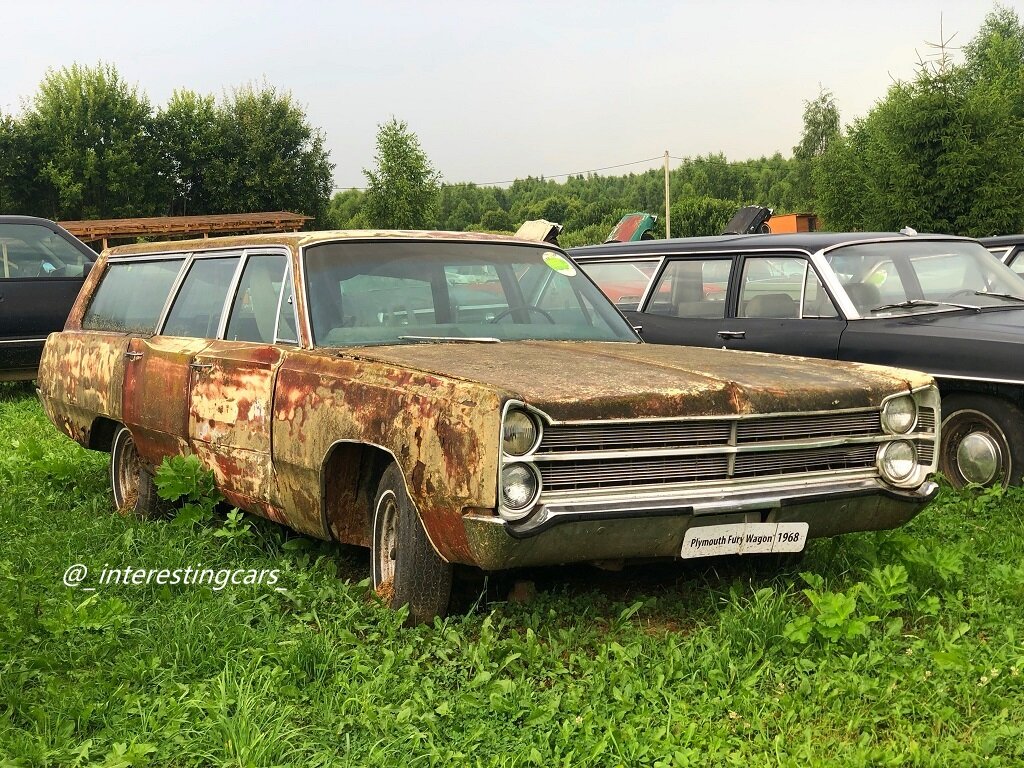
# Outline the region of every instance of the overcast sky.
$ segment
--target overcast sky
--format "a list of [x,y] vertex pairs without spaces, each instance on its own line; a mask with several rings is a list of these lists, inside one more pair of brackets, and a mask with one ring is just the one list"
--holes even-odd
[[[4,2],[3,43],[0,47],[0,111],[15,112],[33,95],[47,68],[108,60],[160,106],[179,87],[220,95],[238,84],[263,81],[293,92],[313,123],[325,131],[339,187],[363,185],[362,168],[372,166],[376,125],[394,116],[407,121],[445,181],[500,182],[522,177],[577,172],[654,157],[667,150],[677,157],[723,151],[731,161],[791,150],[799,138],[803,101],[817,96],[819,83],[835,93],[844,124],[866,113],[894,79],[912,76],[917,56],[940,38],[940,22],[955,46],[968,42],[993,4],[983,0],[707,1],[647,2],[371,2],[225,2],[43,2]],[[1024,17],[1024,0],[1003,3]],[[608,172],[621,173],[656,165],[651,163]]]

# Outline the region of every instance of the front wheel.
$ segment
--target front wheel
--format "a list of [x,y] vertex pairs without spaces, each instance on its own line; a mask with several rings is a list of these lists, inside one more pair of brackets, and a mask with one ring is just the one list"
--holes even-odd
[[939,460],[939,469],[955,487],[960,488],[973,484],[983,486],[1021,484],[1024,471],[1024,415],[1018,407],[1003,399],[987,395],[953,394],[942,399],[943,418]]
[[452,587],[452,566],[440,558],[431,545],[417,513],[407,493],[400,469],[393,462],[381,476],[374,502],[372,552],[374,589],[390,608],[399,608],[405,604],[409,607],[408,626],[432,621],[434,617],[446,615]]
[[118,430],[112,441],[110,461],[110,479],[115,505],[119,513],[126,516],[133,515],[143,519],[153,519],[163,516],[167,511],[167,505],[158,497],[153,476],[145,466],[136,448],[132,434],[127,428],[122,426]]

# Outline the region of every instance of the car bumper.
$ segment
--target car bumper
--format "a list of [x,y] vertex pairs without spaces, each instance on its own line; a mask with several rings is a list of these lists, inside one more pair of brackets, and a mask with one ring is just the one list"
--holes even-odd
[[845,482],[826,489],[806,489],[767,496],[753,493],[728,498],[664,499],[654,503],[643,501],[573,507],[567,504],[538,522],[521,526],[511,524],[494,515],[476,511],[462,518],[475,565],[487,570],[601,560],[679,558],[685,534],[690,527],[743,522],[807,522],[809,538],[829,537],[853,532],[896,528],[913,518],[938,493],[938,486],[929,480],[913,490],[896,490],[870,479]]

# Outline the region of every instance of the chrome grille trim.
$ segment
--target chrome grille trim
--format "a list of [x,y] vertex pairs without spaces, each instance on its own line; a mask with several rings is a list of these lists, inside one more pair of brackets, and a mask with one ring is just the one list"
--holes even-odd
[[936,427],[936,414],[935,409],[927,407],[921,407],[919,410],[918,419],[916,427],[916,431],[920,432],[935,433]]
[[795,439],[817,437],[877,435],[881,433],[881,418],[878,410],[868,412],[852,413],[833,416],[827,415],[791,416],[737,422],[737,443],[760,441],[765,439],[776,440],[791,438]]

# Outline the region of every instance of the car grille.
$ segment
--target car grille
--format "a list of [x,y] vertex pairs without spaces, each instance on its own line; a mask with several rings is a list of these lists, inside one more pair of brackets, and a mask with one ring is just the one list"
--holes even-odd
[[[728,419],[693,419],[553,424],[547,427],[533,459],[541,475],[545,495],[619,489],[645,489],[678,484],[781,477],[836,471],[875,471],[879,437],[884,436],[878,409],[827,414],[740,417]],[[922,464],[930,464],[934,449],[931,440],[920,440],[920,432],[934,432],[935,411],[922,407],[914,437]],[[835,445],[836,440],[852,442]]]

